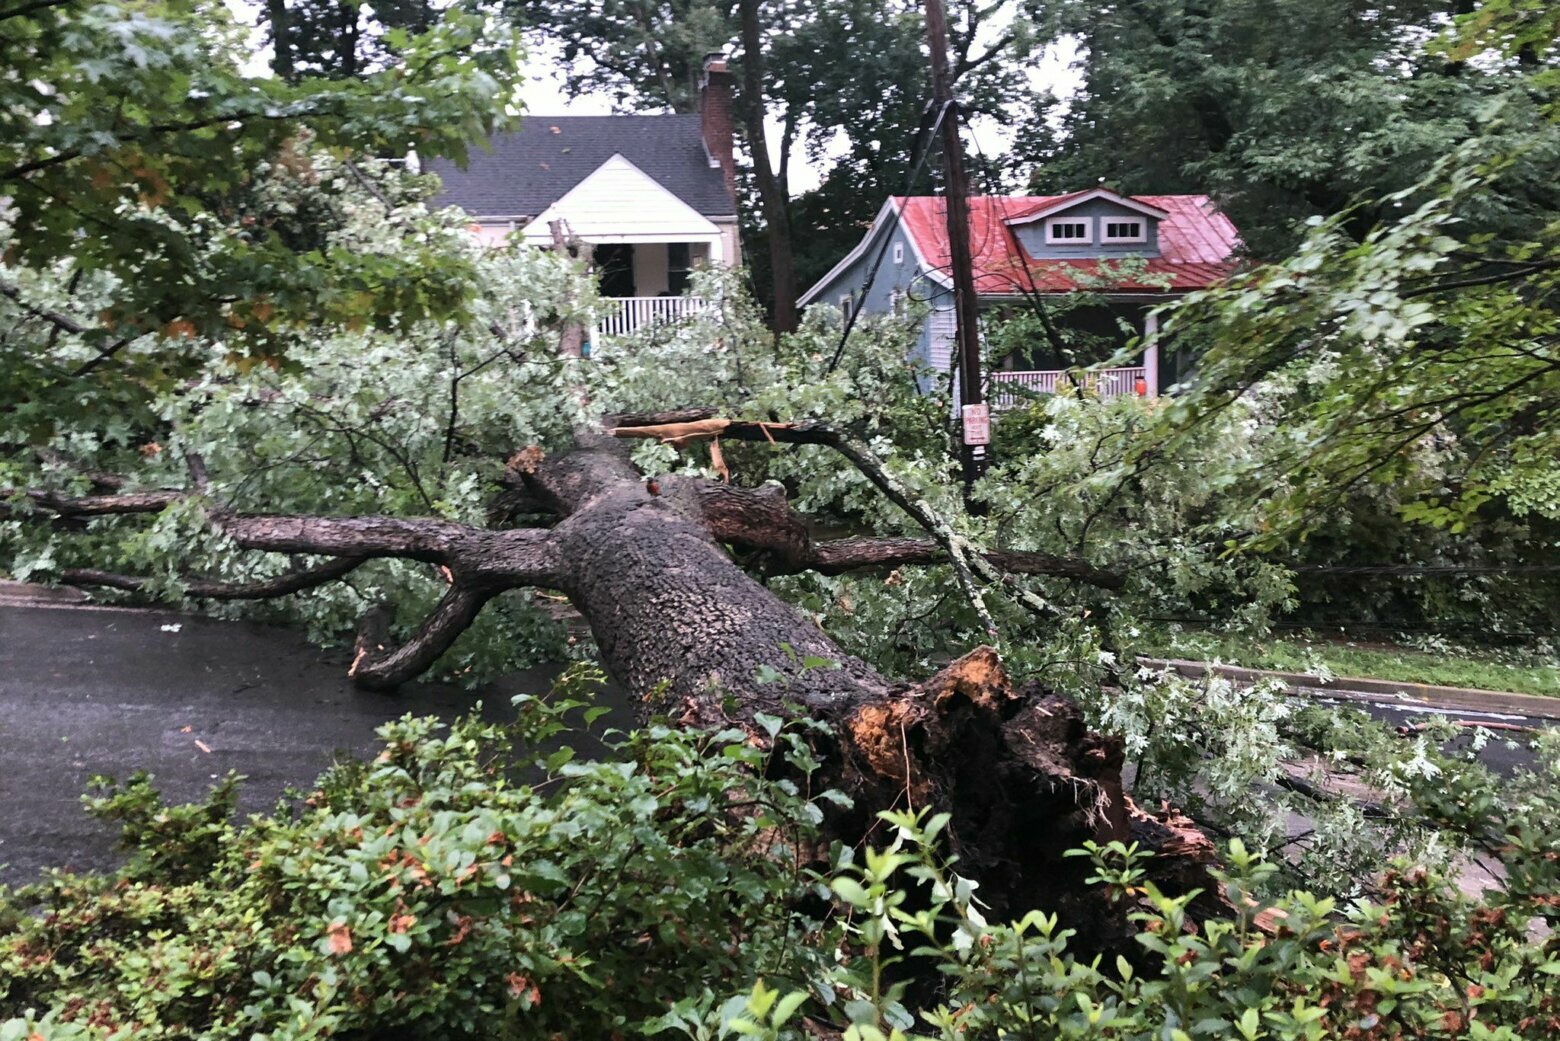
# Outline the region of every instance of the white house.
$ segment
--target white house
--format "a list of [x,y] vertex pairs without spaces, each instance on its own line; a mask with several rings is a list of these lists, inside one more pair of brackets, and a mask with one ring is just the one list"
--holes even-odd
[[603,295],[618,302],[600,329],[607,335],[628,332],[648,322],[673,319],[698,309],[703,303],[688,295],[690,272],[698,265],[736,266],[740,261],[731,104],[731,76],[723,59],[713,55],[704,65],[697,115],[526,116],[517,131],[493,138],[489,152],[474,154],[464,170],[447,161],[434,161],[426,168],[442,177],[443,191],[436,204],[460,206],[473,216],[476,235],[498,242],[517,231],[525,241],[545,246],[551,242],[550,223],[562,218],[573,236],[589,244]]

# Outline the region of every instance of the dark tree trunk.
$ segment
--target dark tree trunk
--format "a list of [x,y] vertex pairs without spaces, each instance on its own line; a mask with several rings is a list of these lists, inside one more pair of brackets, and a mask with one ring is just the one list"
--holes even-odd
[[1211,859],[1211,846],[1184,822],[1160,822],[1133,807],[1122,791],[1120,743],[1088,732],[1074,703],[1035,686],[1015,690],[991,649],[981,647],[923,683],[895,682],[840,649],[817,625],[738,568],[713,535],[705,483],[667,477],[647,487],[618,444],[604,440],[515,475],[535,500],[566,516],[551,532],[555,553],[569,565],[554,583],[588,620],[607,669],[656,711],[689,725],[744,727],[756,741],[766,740],[754,714],[823,721],[833,728],[821,782],[851,794],[855,808],[828,821],[832,836],[854,844],[870,833],[880,810],[928,807],[953,814],[948,837],[963,871],[982,880],[982,897],[999,913],[1052,908],[1092,940],[1111,947],[1126,936],[1125,924],[1084,882],[1087,862],[1062,856],[1087,840],[1138,839],[1152,848],[1176,848],[1157,868],[1168,888],[1207,883],[1199,868]]
[[292,82],[294,77],[293,56],[293,42],[288,11],[284,0],[267,0],[267,15],[270,25],[273,51],[272,64],[273,73],[284,82]]
[[764,124],[762,49],[759,22],[759,0],[740,0],[743,86],[742,95],[745,132],[752,157],[755,183],[760,195],[767,233],[774,312],[773,319],[775,333],[794,332],[798,325],[795,265],[786,188],[775,172],[768,153],[767,133]]
[[[888,684],[865,664],[844,654],[812,621],[805,618],[738,567],[712,537],[693,483],[665,477],[649,489],[619,443],[603,438],[599,443],[542,465],[523,477],[530,489],[565,519],[550,531],[557,555],[570,564],[555,582],[590,623],[606,668],[618,679],[641,696],[662,688],[670,702],[687,701],[702,721],[714,720],[717,689],[755,698],[755,711],[773,711],[782,697],[833,698],[886,691]],[[826,670],[802,664],[809,658],[825,659],[839,666]],[[771,682],[758,681],[762,669]]]

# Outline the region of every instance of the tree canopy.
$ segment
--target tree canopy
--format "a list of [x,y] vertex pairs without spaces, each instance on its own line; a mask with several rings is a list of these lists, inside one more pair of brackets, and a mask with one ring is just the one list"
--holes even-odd
[[[1127,192],[1206,192],[1220,201],[1257,257],[1276,258],[1295,246],[1307,218],[1346,213],[1356,236],[1391,213],[1374,209],[1378,202],[1424,178],[1446,153],[1471,137],[1500,133],[1507,152],[1519,151],[1536,132],[1551,140],[1537,148],[1531,177],[1519,190],[1542,196],[1553,190],[1552,179],[1541,175],[1554,134],[1540,123],[1532,81],[1543,65],[1519,46],[1495,61],[1438,44],[1454,16],[1477,5],[1411,1],[1374,7],[1367,17],[1348,3],[1135,2],[1110,6],[1069,0],[1052,7],[1055,31],[1075,34],[1082,47],[1082,91],[1039,119],[1059,118],[1061,134],[1046,134],[1036,119],[1030,128],[1034,183],[1049,190],[1066,190],[1102,179]],[[1488,5],[1478,5],[1482,17],[1495,17]]]

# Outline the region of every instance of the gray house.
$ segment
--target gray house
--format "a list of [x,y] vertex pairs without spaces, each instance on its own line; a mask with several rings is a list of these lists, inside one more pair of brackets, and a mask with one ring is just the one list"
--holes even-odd
[[[1239,239],[1233,224],[1204,195],[1126,196],[1101,188],[1062,196],[980,197],[970,198],[970,236],[976,289],[982,313],[1000,313],[1086,291],[1103,304],[1068,312],[1063,320],[1102,347],[1098,358],[1061,357],[1049,343],[1003,359],[989,375],[988,395],[998,407],[1011,401],[1004,384],[1046,393],[1070,384],[1066,371],[1104,360],[1125,338],[1120,329],[1124,323],[1139,335],[1155,332],[1152,309],[1165,301],[1214,284],[1232,273]],[[888,314],[912,298],[930,306],[916,344],[916,357],[937,373],[949,373],[955,332],[945,202],[940,196],[890,197],[859,244],[799,300],[803,305],[830,304],[847,313]],[[1140,393],[1155,397],[1170,380],[1151,341],[1140,365],[1094,370],[1086,378],[1104,395]]]

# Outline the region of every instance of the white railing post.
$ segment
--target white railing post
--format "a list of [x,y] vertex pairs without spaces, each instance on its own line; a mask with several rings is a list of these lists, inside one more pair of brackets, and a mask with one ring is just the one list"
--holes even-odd
[[1031,393],[1050,394],[1074,391],[1076,384],[1102,398],[1108,398],[1136,394],[1137,380],[1145,378],[1145,369],[1141,367],[1123,367],[1097,370],[1087,370],[1070,377],[1066,370],[1050,370],[1028,371],[1000,370],[989,373],[989,393],[994,409],[1011,408],[1020,402],[1021,397],[1003,386],[1018,387]]
[[1145,319],[1144,336],[1148,343],[1144,356],[1144,376],[1146,387],[1146,393],[1149,398],[1157,398],[1159,394],[1159,375],[1158,316],[1156,312],[1150,310]]
[[610,337],[628,335],[650,325],[676,322],[703,312],[712,305],[704,298],[681,296],[660,297],[618,297],[605,299],[608,308],[598,328],[598,335]]

